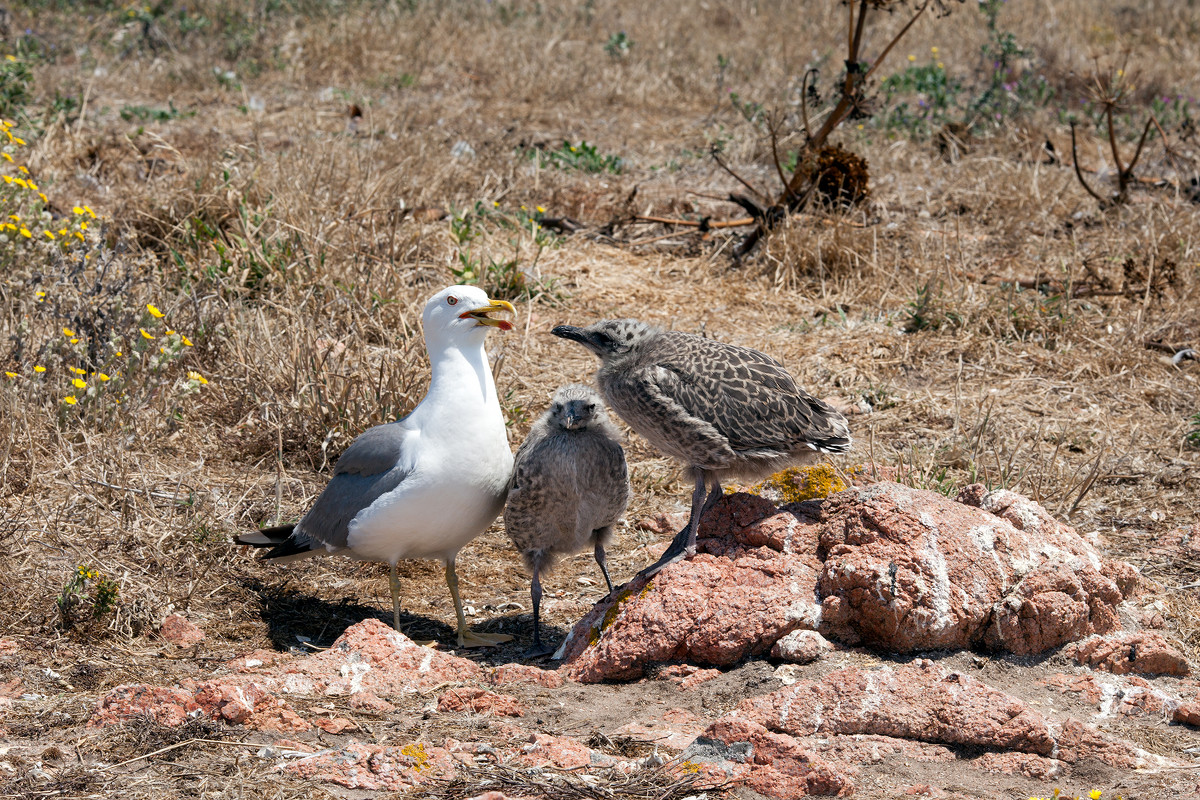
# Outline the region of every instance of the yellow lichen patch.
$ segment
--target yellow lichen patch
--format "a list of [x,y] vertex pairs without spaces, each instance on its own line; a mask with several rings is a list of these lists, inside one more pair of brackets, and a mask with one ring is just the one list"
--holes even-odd
[[632,591],[627,588],[618,594],[612,605],[607,611],[604,616],[600,628],[601,632],[611,626],[619,613],[621,605],[632,595]]
[[416,742],[403,746],[400,751],[402,755],[412,758],[414,762],[413,767],[418,773],[423,772],[431,768],[429,762],[429,756],[424,747],[424,743]]
[[810,466],[791,467],[776,473],[752,489],[755,494],[767,495],[777,493],[783,503],[792,503],[824,498],[848,488],[846,483],[829,463]]

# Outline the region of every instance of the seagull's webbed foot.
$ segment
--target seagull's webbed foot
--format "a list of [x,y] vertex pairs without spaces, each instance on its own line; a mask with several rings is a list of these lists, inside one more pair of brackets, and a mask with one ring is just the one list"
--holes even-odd
[[512,641],[513,637],[505,634],[493,634],[479,633],[464,629],[458,631],[458,646],[468,648],[486,647],[497,646],[507,642]]
[[505,634],[493,634],[477,633],[469,630],[463,610],[459,590],[454,558],[452,556],[446,563],[446,569],[445,574],[447,583],[455,608],[457,622],[458,646],[470,648],[494,646],[511,641],[513,637]]
[[533,644],[520,655],[524,659],[533,659],[545,657],[553,654],[556,648],[545,644],[540,638],[535,638]]

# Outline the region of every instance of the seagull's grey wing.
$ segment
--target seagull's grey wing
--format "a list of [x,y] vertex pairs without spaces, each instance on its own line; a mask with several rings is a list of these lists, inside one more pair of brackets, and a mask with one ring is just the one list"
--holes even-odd
[[758,351],[693,336],[668,336],[655,352],[659,376],[659,389],[678,403],[691,414],[710,422],[736,451],[788,450],[806,442],[833,453],[848,449],[850,442],[844,418],[836,410],[800,389],[781,363]]
[[405,442],[408,431],[399,421],[370,428],[353,441],[337,462],[334,476],[296,527],[296,533],[307,542],[334,550],[346,548],[349,524],[359,512],[371,505],[376,499],[398,487],[413,468],[405,454]]

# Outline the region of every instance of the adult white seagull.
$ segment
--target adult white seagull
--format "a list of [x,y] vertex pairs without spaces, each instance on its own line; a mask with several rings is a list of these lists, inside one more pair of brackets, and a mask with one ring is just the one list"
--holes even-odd
[[445,564],[445,578],[455,607],[459,647],[488,646],[511,640],[512,636],[471,632],[466,626],[455,566],[458,551],[487,528],[502,510],[513,463],[504,421],[484,346],[487,333],[493,328],[510,331],[512,323],[488,315],[500,311],[515,312],[511,303],[490,299],[484,291],[472,286],[458,285],[438,291],[425,305],[422,321],[432,374],[427,395],[407,417],[362,432],[339,458],[333,478],[299,522],[236,537],[239,544],[271,548],[264,559],[286,562],[316,555],[340,554],[362,560],[388,562],[395,628],[399,631],[400,601],[397,561],[408,558],[441,559]]

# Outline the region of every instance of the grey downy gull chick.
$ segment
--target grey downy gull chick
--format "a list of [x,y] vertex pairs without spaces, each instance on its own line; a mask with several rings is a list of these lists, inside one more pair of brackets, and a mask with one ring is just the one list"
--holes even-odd
[[611,594],[613,588],[607,568],[604,548],[612,538],[612,529],[627,506],[630,495],[627,467],[619,430],[607,414],[600,396],[588,386],[571,385],[560,388],[554,395],[550,408],[539,418],[517,452],[504,515],[506,531],[532,573],[533,641],[526,657],[550,654],[554,649],[543,645],[540,635],[541,578],[560,557],[578,553],[590,545]]
[[818,461],[823,455],[848,452],[852,443],[845,418],[832,407],[804,392],[780,362],[756,350],[711,340],[695,334],[665,330],[635,319],[604,320],[583,328],[565,325],[554,328],[552,334],[581,344],[601,359],[596,378],[603,399],[631,428],[664,453],[681,460],[696,479],[689,520],[660,559],[640,574],[651,575],[681,555],[694,556],[700,518],[721,496],[722,478],[759,479],[787,466]]
[[508,301],[494,301],[474,286],[451,286],[435,294],[424,306],[422,324],[432,371],[428,393],[410,414],[395,422],[372,427],[355,439],[338,460],[333,478],[299,522],[236,537],[237,543],[272,548],[264,558],[284,562],[316,555],[340,554],[389,564],[394,626],[399,630],[400,596],[396,562],[406,558],[440,559],[445,563],[445,577],[455,608],[459,646],[493,646],[512,638],[469,631],[462,607],[455,564],[458,551],[487,528],[502,510],[513,459],[484,344],[490,329],[511,330],[512,323],[488,315],[514,309]]

